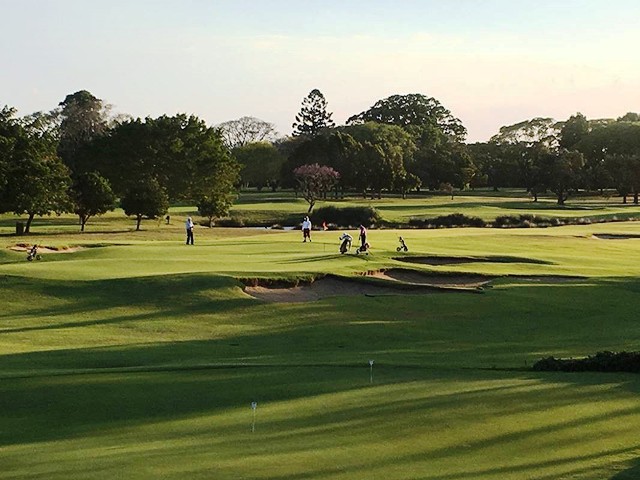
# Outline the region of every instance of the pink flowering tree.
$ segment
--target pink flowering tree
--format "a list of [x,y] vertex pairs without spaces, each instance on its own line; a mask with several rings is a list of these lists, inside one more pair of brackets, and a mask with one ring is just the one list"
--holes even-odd
[[327,193],[339,180],[340,174],[332,168],[327,166],[315,163],[303,165],[293,170],[294,175],[298,183],[301,194],[309,204],[308,213],[311,213],[317,200]]

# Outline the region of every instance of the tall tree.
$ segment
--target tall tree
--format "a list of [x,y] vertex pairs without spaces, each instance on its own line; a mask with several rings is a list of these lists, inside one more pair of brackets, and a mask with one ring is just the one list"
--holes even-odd
[[406,95],[394,95],[378,101],[367,110],[351,117],[347,120],[347,124],[356,124],[368,122],[384,123],[398,126],[410,130],[431,126],[436,128],[446,135],[454,137],[458,140],[463,141],[466,135],[466,129],[458,118],[454,117],[449,110],[442,106],[437,99],[420,94],[410,94]]
[[277,134],[276,129],[274,124],[259,119],[254,117],[245,116],[238,119],[225,122],[218,125],[224,139],[226,146],[230,149],[241,147],[251,143],[270,141],[274,140]]
[[83,171],[92,170],[91,165],[87,165],[91,160],[82,155],[82,151],[93,139],[105,135],[108,129],[108,118],[110,107],[104,104],[102,100],[96,97],[86,90],[81,90],[72,94],[67,95],[63,101],[59,103],[60,127],[58,153],[66,165],[70,167],[73,173],[79,173]]
[[327,112],[327,102],[324,96],[317,88],[310,92],[308,96],[303,99],[301,110],[295,118],[295,122],[292,125],[294,137],[302,135],[313,137],[317,135],[324,129],[336,126],[331,118],[332,113]]

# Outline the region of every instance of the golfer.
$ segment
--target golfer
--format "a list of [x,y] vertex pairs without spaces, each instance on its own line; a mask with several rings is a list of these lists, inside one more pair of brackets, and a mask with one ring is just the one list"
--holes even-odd
[[187,237],[186,238],[186,244],[189,245],[193,245],[194,243],[194,239],[193,232],[194,224],[191,217],[189,216],[185,222],[186,232]]
[[308,216],[305,216],[302,223],[303,241],[303,242],[307,242],[307,238],[311,243],[311,238],[310,233],[312,226],[311,222]]
[[360,229],[359,233],[359,237],[361,244],[362,251],[366,250],[365,246],[367,242],[367,229],[362,225],[360,225],[359,229]]

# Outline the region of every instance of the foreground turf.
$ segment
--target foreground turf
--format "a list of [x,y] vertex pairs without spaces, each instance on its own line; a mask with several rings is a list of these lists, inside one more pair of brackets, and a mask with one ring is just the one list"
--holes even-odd
[[[640,225],[631,223],[503,231],[494,229],[371,231],[372,254],[367,257],[337,254],[337,232],[314,232],[313,244],[302,244],[299,232],[198,228],[195,247],[183,246],[181,226],[154,225],[145,231],[72,235],[52,227],[23,241],[81,248],[70,253],[47,253],[41,262],[26,263],[23,252],[0,249],[0,372],[0,478],[100,478],[429,479],[635,479],[638,473],[640,412],[638,377],[630,374],[555,374],[530,372],[531,363],[545,355],[582,356],[601,350],[638,350],[640,331],[636,308],[640,284]],[[351,276],[370,270],[401,266],[395,247],[399,233],[407,239],[411,255],[482,256],[489,261],[452,265],[411,265],[414,269],[439,273],[466,272],[500,276],[485,293],[339,297],[301,304],[268,304],[245,295],[237,278],[308,278],[328,273]],[[508,275],[571,275],[583,277],[561,283],[539,279],[529,281]],[[600,239],[593,234],[628,235],[630,239]],[[15,237],[1,237],[2,247],[15,246]],[[258,402],[253,432],[251,402]]]

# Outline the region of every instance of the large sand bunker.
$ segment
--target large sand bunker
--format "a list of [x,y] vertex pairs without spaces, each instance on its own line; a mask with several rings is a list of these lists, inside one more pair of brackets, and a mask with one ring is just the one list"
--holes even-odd
[[439,282],[434,275],[429,282],[423,276],[419,281],[407,281],[411,279],[418,280],[418,277],[414,278],[393,272],[389,274],[381,272],[370,272],[366,275],[377,280],[353,280],[332,276],[323,277],[310,283],[303,283],[293,286],[263,286],[260,281],[252,281],[250,285],[244,287],[244,292],[255,298],[271,302],[291,303],[312,301],[335,296],[367,296],[423,294],[441,292],[481,292],[477,287],[481,284],[462,281],[463,276],[453,277],[439,277]]

